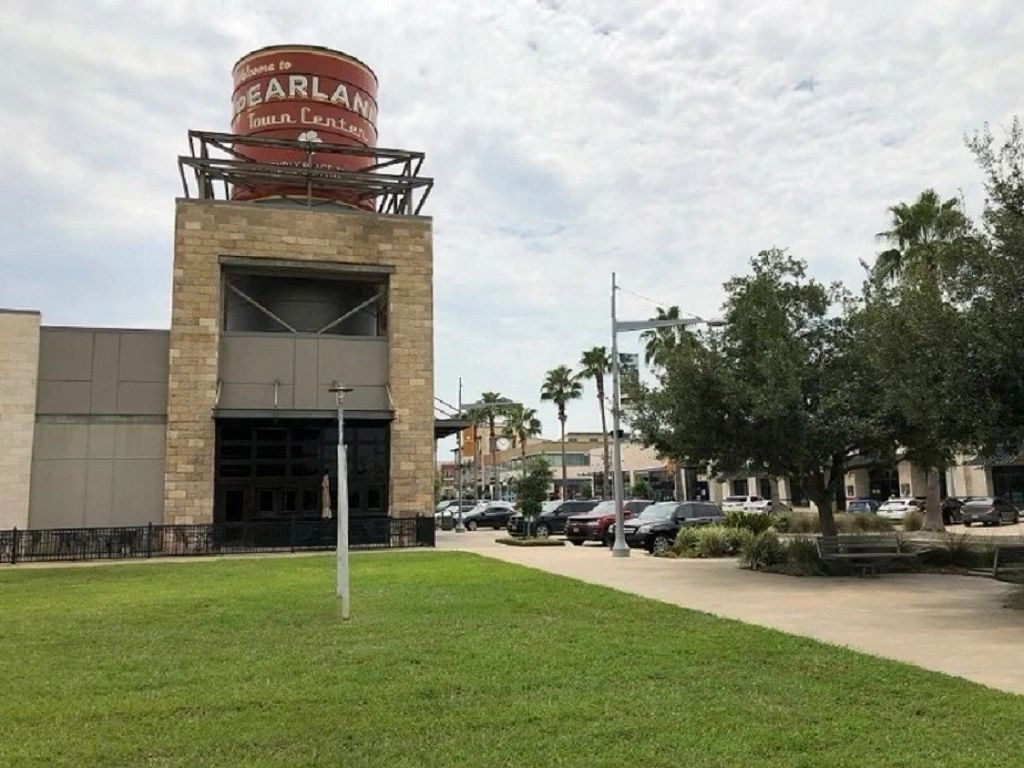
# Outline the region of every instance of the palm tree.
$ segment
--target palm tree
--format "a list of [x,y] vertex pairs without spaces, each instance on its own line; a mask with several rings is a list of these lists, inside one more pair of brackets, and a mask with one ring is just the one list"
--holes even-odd
[[529,438],[541,435],[542,426],[535,409],[517,404],[509,407],[506,413],[506,420],[504,430],[505,436],[519,444],[521,457],[521,474],[525,478],[526,468],[526,445]]
[[595,383],[597,397],[600,409],[603,439],[603,456],[604,468],[601,498],[608,498],[610,461],[609,456],[609,437],[606,420],[604,376],[611,371],[611,358],[604,346],[599,346],[583,352],[580,362],[581,370],[578,374],[579,378],[592,378]]
[[562,480],[560,492],[560,497],[564,500],[566,496],[567,476],[565,446],[566,405],[570,400],[579,399],[582,395],[582,386],[569,367],[562,365],[548,371],[541,389],[541,400],[551,400],[556,406],[561,429],[561,468]]
[[961,207],[961,201],[954,197],[943,201],[935,190],[926,188],[912,204],[902,202],[888,208],[891,215],[891,229],[878,233],[876,237],[894,246],[878,255],[873,270],[874,277],[881,283],[897,283],[908,268],[921,267],[933,273],[937,267],[936,246],[953,242],[967,230],[968,220]]
[[503,398],[499,393],[487,391],[481,394],[482,412],[488,425],[489,435],[489,448],[491,456],[491,468],[493,481],[491,491],[491,497],[494,498],[496,487],[500,485],[497,476],[496,453],[496,437],[495,421],[497,416],[504,414],[507,408],[504,404],[509,402],[507,398]]
[[474,474],[476,475],[475,486],[474,499],[478,501],[481,499],[484,482],[482,460],[482,453],[479,442],[479,427],[486,420],[486,416],[483,410],[479,408],[470,408],[466,410],[465,415],[471,426],[473,442],[473,460]]
[[[970,222],[957,198],[950,198],[944,201],[934,189],[925,189],[912,204],[902,202],[890,207],[891,229],[879,233],[876,237],[894,246],[878,255],[871,274],[877,285],[895,285],[901,283],[908,274],[916,274],[934,285],[939,273],[943,253],[951,253],[946,247],[959,241],[966,245],[966,238],[970,236]],[[940,467],[926,468],[926,503],[925,528],[931,530],[943,530],[940,503]]]
[[[641,334],[640,339],[645,345],[644,359],[646,364],[651,365],[664,366],[674,350],[680,346],[684,335],[688,332],[681,326],[646,330]],[[656,320],[680,320],[680,310],[678,306],[673,305],[666,310],[660,307],[657,308]]]

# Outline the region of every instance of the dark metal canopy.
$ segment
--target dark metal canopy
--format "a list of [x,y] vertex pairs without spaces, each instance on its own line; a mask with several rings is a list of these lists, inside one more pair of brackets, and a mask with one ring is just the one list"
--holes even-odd
[[[341,200],[323,200],[317,193],[343,191],[357,201],[371,201],[379,214],[419,215],[433,185],[433,178],[418,175],[425,157],[424,153],[397,149],[375,148],[320,142],[316,143],[203,131],[188,131],[190,155],[177,158],[185,198],[230,200],[232,186],[247,190],[277,185],[305,189],[305,198],[290,195],[283,199],[310,207],[318,205],[339,205],[350,208],[356,207]],[[304,157],[304,161],[294,164],[258,163],[244,154],[245,147],[285,149]],[[321,160],[334,156],[370,158],[373,163],[358,171],[328,167]],[[191,170],[194,180],[190,186],[186,169]]]
[[434,425],[434,434],[435,440],[444,438],[458,433],[467,428],[472,427],[472,423],[469,419],[447,418],[435,418]]

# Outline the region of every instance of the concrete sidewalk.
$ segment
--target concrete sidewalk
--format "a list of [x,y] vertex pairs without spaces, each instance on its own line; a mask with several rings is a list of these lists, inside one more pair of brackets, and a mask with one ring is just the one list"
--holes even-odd
[[495,532],[458,533],[438,532],[437,549],[467,551],[738,620],[809,637],[962,677],[1017,694],[1024,694],[1024,612],[1003,608],[1007,585],[979,577],[940,575],[884,575],[878,578],[802,578],[751,572],[739,568],[733,560],[658,559],[634,550],[630,559],[613,559],[607,549],[598,546],[523,548],[495,544]]

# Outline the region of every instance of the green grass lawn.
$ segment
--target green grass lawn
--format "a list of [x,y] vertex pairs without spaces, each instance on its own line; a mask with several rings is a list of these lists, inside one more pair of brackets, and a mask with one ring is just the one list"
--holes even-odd
[[467,554],[415,552],[353,555],[353,620],[341,623],[333,597],[333,558],[326,556],[0,571],[0,766],[476,766],[899,766],[1019,767],[1024,759],[1024,699],[965,681]]

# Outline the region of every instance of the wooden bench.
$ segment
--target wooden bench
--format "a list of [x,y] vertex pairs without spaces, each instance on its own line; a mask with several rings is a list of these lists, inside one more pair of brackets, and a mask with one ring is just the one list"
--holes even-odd
[[980,575],[990,577],[997,580],[1019,583],[1024,581],[1024,546],[1016,545],[1012,546],[997,546],[994,551],[992,568],[973,569],[969,572],[974,575]]
[[856,536],[852,535],[834,536],[820,536],[816,542],[819,558],[824,562],[842,562],[861,569],[861,575],[865,575],[869,572],[876,573],[879,566],[916,557],[916,553],[903,550],[898,536],[892,534]]

